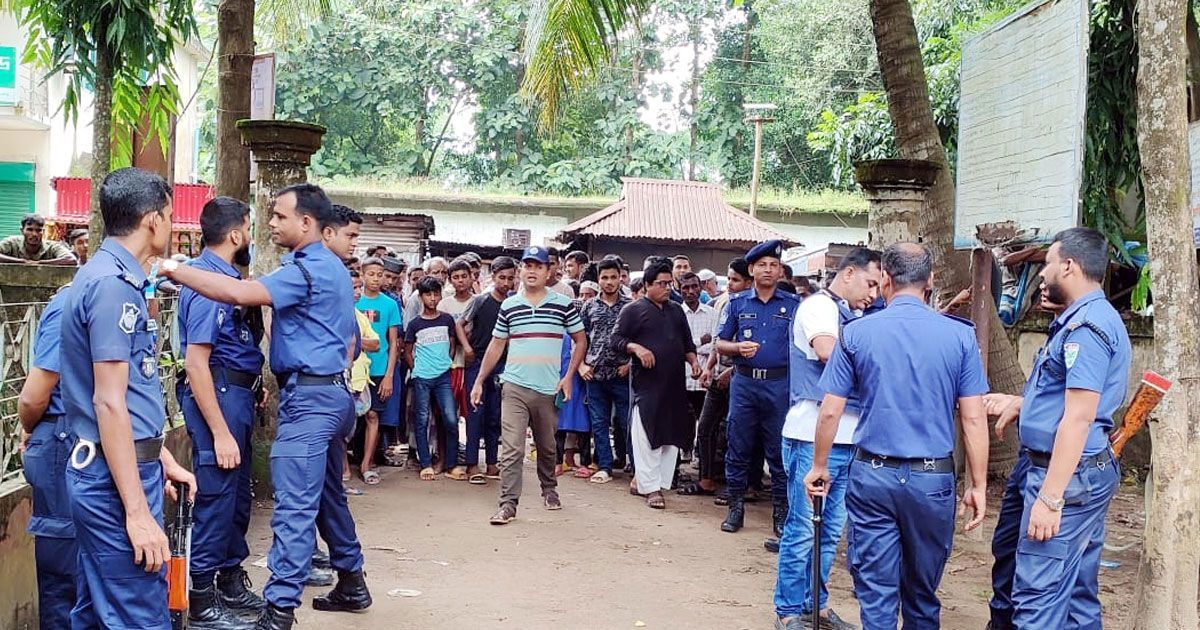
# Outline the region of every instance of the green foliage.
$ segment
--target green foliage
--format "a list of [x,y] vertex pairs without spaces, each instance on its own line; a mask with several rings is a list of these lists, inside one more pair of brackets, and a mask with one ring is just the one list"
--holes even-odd
[[[149,133],[159,139],[165,149],[171,129],[171,116],[178,112],[179,98],[172,58],[176,47],[195,32],[192,2],[187,0],[10,0],[9,4],[29,33],[24,58],[54,74],[70,68],[61,106],[69,119],[77,121],[83,93],[96,83],[103,60],[111,68],[113,98],[112,109],[114,130],[134,129],[146,115],[150,122]],[[129,163],[132,153],[130,133],[117,133],[110,163],[114,166]]]
[[828,110],[824,111],[816,127],[807,137],[808,144],[815,151],[829,155],[833,183],[840,188],[851,189],[855,186],[853,163],[860,160],[884,159],[895,156],[894,136],[889,113],[883,94],[873,92],[861,95],[856,103],[847,106],[840,115]]

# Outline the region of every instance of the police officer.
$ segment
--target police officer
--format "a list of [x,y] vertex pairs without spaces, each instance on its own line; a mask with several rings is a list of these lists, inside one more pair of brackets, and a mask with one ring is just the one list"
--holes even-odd
[[[66,468],[68,495],[79,548],[78,562],[83,584],[71,615],[72,628],[115,627],[170,628],[164,567],[171,553],[162,526],[164,481],[185,482],[194,497],[195,478],[180,466],[163,446],[164,402],[158,371],[155,321],[149,317],[143,290],[150,258],[162,255],[171,241],[171,189],[161,177],[139,169],[127,168],[109,173],[98,189],[106,239],[93,257],[77,273],[67,295],[61,322],[61,383],[65,412],[77,437]],[[173,485],[166,484],[167,494],[174,495]]]
[[813,466],[804,479],[809,494],[826,495],[830,489],[829,456],[840,419],[851,396],[857,392],[862,412],[853,437],[856,450],[846,478],[846,502],[849,519],[848,556],[864,630],[896,628],[898,606],[906,628],[939,628],[940,604],[936,592],[952,543],[955,514],[954,415],[957,402],[972,485],[959,512],[973,506],[974,514],[966,530],[979,526],[984,516],[987,452],[986,417],[982,397],[988,389],[971,323],[937,313],[922,301],[929,282],[932,258],[923,246],[905,242],[889,247],[882,255],[882,291],[888,308],[846,325],[818,384],[825,393],[819,409]]
[[788,408],[788,343],[791,325],[799,300],[796,295],[775,290],[785,271],[781,262],[782,242],[773,239],[753,247],[746,256],[754,282],[751,289],[731,296],[719,326],[717,352],[734,357],[735,371],[731,381],[727,427],[726,478],[729,496],[728,514],[721,526],[723,532],[737,532],[744,524],[744,496],[748,481],[748,471],[756,443],[761,445],[771,474],[773,501],[773,527],[776,537],[780,535],[787,513],[787,476],[781,460],[782,427]]
[[[193,464],[200,490],[194,508],[191,561],[190,626],[226,630],[252,627],[252,623],[242,621],[235,612],[260,612],[266,602],[247,589],[248,578],[241,564],[250,554],[246,541],[251,505],[251,451],[256,387],[264,359],[246,322],[243,308],[215,302],[184,286],[178,302],[178,320],[187,378],[180,388],[179,401],[192,443]],[[200,216],[204,252],[189,264],[196,268],[241,279],[237,266],[249,265],[250,228],[249,208],[244,202],[224,196],[207,201]]]
[[274,242],[291,249],[275,272],[254,280],[243,280],[165,261],[161,269],[177,282],[214,301],[249,306],[260,305],[273,307],[270,364],[281,385],[277,435],[271,451],[271,476],[276,500],[271,525],[275,536],[267,562],[272,574],[263,592],[268,604],[255,627],[261,630],[287,630],[293,626],[316,540],[315,524],[330,546],[331,565],[338,571],[338,583],[328,595],[313,599],[313,609],[332,611],[365,610],[372,602],[362,573],[363,558],[341,480],[346,430],[353,424],[354,405],[344,379],[356,333],[351,280],[341,260],[321,243],[323,226],[333,217],[332,205],[322,189],[309,183],[283,188],[276,196],[270,225]]
[[[1109,260],[1107,242],[1099,232],[1088,228],[1072,228],[1056,234],[1040,276],[1049,301],[1066,307],[1050,325],[1048,339],[1036,359],[1019,404],[1019,435],[1023,454],[1014,475],[1024,474],[1016,485],[1022,492],[997,525],[993,549],[997,562],[991,628],[1101,627],[1098,575],[1107,510],[1120,481],[1120,473],[1108,445],[1107,433],[1113,428],[1113,414],[1122,405],[1127,389],[1132,350],[1122,319],[1105,298],[1102,287]],[[1005,597],[1003,579],[1009,557],[1012,563],[1011,599]],[[1001,419],[1011,421],[1011,413]]]
[[39,600],[39,623],[42,630],[54,630],[70,627],[70,612],[77,597],[77,545],[67,497],[64,472],[75,437],[65,415],[59,383],[60,363],[60,321],[67,294],[65,289],[59,291],[48,303],[38,323],[32,365],[18,399],[18,415],[26,437],[24,453],[24,475],[33,490],[33,512],[27,531],[35,537],[35,555]]

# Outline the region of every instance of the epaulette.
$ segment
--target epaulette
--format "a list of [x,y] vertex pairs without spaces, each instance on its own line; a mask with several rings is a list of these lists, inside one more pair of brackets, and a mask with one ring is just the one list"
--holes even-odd
[[750,295],[753,289],[748,289],[743,291],[734,293],[729,296],[729,301],[745,298],[746,296]]
[[1093,332],[1107,345],[1112,345],[1111,339],[1106,332],[1101,329],[1098,325],[1088,320],[1073,321],[1067,325],[1067,332],[1064,338],[1079,328],[1087,328]]
[[129,272],[125,272],[119,276],[122,280],[129,284],[137,290],[142,291],[144,287],[144,282],[139,282],[133,274]]
[[965,325],[973,329],[975,328],[975,324],[971,320],[960,317],[947,313],[942,313],[943,316],[960,323]]

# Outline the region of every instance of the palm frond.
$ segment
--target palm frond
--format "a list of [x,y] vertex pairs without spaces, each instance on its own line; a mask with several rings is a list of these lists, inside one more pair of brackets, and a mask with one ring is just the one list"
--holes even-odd
[[308,31],[308,26],[326,17],[330,16],[333,10],[334,0],[257,0],[255,12],[256,24],[265,26],[265,34],[270,41],[278,45],[291,39],[304,37]]
[[521,92],[526,101],[537,108],[539,125],[544,129],[552,127],[560,112],[567,95],[585,84],[608,59],[618,33],[626,24],[638,19],[650,6],[651,0],[536,0],[530,10],[524,45],[526,67]]

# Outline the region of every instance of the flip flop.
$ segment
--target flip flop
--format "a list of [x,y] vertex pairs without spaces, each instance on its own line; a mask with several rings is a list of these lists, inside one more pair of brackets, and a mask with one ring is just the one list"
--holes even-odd
[[656,491],[648,494],[646,500],[647,506],[653,509],[658,509],[660,510],[665,508],[665,500],[661,491]]
[[360,489],[353,487],[348,486],[344,486],[345,493],[349,496],[361,496],[365,493]]
[[362,477],[364,482],[368,485],[377,485],[382,481],[377,471],[373,470],[369,470],[362,473]]
[[461,467],[455,467],[445,473],[446,477],[452,480],[459,481],[464,481],[468,479],[464,469]]
[[420,471],[420,479],[424,481],[432,481],[436,480],[437,475],[431,467],[427,467]]
[[590,478],[593,474],[591,470],[585,467],[580,467],[575,470],[574,476],[575,478],[586,479]]
[[717,491],[704,489],[698,482],[691,482],[680,487],[676,492],[678,495],[687,496],[715,496]]
[[470,484],[477,485],[486,485],[487,481],[487,477],[485,475],[476,473],[470,476],[468,480]]

